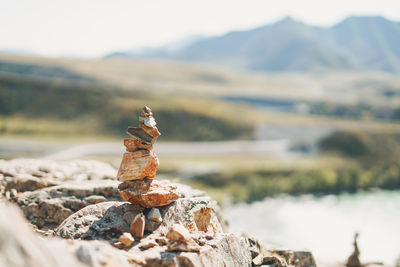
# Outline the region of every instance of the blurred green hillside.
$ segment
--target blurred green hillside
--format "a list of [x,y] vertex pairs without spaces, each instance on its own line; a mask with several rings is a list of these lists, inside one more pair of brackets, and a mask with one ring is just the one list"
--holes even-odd
[[[166,92],[157,92],[131,86],[124,86],[102,81],[96,78],[61,67],[38,63],[24,62],[0,61],[0,114],[2,115],[0,133],[12,135],[58,134],[62,131],[64,135],[98,135],[122,137],[128,125],[135,124],[140,110],[143,105],[147,105],[153,108],[164,140],[198,141],[203,140],[224,140],[229,139],[252,138],[254,124],[250,120],[240,121],[243,116],[250,113],[243,108],[233,108],[228,104],[219,103],[214,100],[205,98],[204,96],[192,97],[171,94]],[[38,121],[47,121],[44,125]]]
[[[159,157],[162,162],[160,174],[176,177],[188,170],[192,172],[183,182],[205,189],[222,201],[227,195],[235,201],[252,201],[280,193],[301,194],[306,193],[323,194],[378,187],[390,189],[400,188],[400,155],[396,152],[400,150],[400,78],[393,74],[378,72],[334,72],[262,74],[233,71],[205,65],[167,61],[115,59],[98,59],[94,60],[46,58],[0,54],[0,137],[29,139],[42,138],[98,140],[121,140],[128,125],[136,125],[141,106],[148,105],[153,109],[163,141],[208,141],[264,138],[262,134],[278,131],[274,138],[293,138],[301,142],[291,144],[291,149],[300,153],[298,158],[281,158],[268,155],[233,154],[209,155],[167,155]],[[316,154],[308,154],[309,142],[315,143],[319,141]],[[310,129],[308,141],[302,143],[298,133]],[[329,128],[328,136],[313,135],[320,128],[324,131]],[[195,173],[197,166],[205,166],[206,172]],[[103,160],[119,162],[120,158],[109,158],[102,156]]]
[[[240,72],[204,65],[167,61],[116,59],[96,59],[92,60],[49,58],[0,54],[0,99],[1,131],[3,135],[58,135],[61,131],[66,136],[96,135],[106,137],[121,137],[126,126],[135,122],[141,106],[148,105],[154,109],[164,140],[176,140],[185,141],[247,139],[252,139],[259,123],[285,123],[289,121],[294,124],[311,123],[333,124],[340,127],[381,124],[380,128],[385,129],[393,126],[379,121],[397,121],[400,117],[400,78],[393,74],[376,72],[335,72],[300,74],[296,73],[276,74],[260,74]],[[269,114],[270,108],[276,106],[280,108],[289,106],[289,111],[285,110]]]

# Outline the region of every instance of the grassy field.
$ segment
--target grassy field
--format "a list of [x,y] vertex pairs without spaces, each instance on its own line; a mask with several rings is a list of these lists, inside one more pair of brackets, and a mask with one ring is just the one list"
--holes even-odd
[[[152,108],[162,135],[159,141],[209,141],[246,140],[254,139],[261,125],[266,131],[277,129],[329,128],[331,133],[339,131],[357,134],[352,137],[330,136],[333,146],[319,146],[323,153],[308,156],[280,158],[263,155],[229,154],[225,155],[170,155],[160,156],[161,163],[160,174],[170,178],[178,177],[184,182],[206,190],[222,201],[229,198],[235,201],[253,201],[281,193],[300,194],[306,193],[323,194],[378,187],[390,189],[400,188],[399,140],[400,132],[400,78],[393,74],[376,72],[318,73],[301,74],[291,73],[249,73],[217,68],[205,65],[165,61],[114,59],[101,59],[87,60],[46,58],[0,54],[0,137],[39,140],[67,141],[66,146],[79,142],[119,140],[124,137],[127,126],[136,124],[141,107],[146,104]],[[286,113],[272,112],[253,107],[250,102],[228,102],[225,97],[232,97],[278,101],[288,101],[294,105],[307,104],[311,111]],[[358,142],[364,146],[365,155],[355,156],[347,153],[345,149]],[[120,159],[102,155],[99,159],[111,162],[117,167]],[[280,128],[279,124],[293,128]],[[294,131],[291,135],[295,137],[298,133]]]

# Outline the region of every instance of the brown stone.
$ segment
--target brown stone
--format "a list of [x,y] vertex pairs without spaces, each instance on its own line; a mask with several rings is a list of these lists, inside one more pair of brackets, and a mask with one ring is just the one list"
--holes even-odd
[[139,239],[141,239],[142,238],[144,234],[145,224],[145,218],[142,212],[135,217],[130,226],[130,231],[133,237]]
[[128,127],[127,132],[134,140],[138,140],[142,142],[142,143],[151,144],[153,143],[153,137],[141,128],[139,127]]
[[138,126],[142,129],[148,134],[154,138],[152,142],[153,143],[154,143],[156,138],[162,134],[158,131],[157,127],[149,127],[143,124],[141,124]]
[[159,163],[157,156],[151,151],[145,150],[138,150],[134,152],[124,153],[122,161],[117,175],[117,179],[121,181],[134,180],[140,180],[146,178],[154,178],[158,169]]
[[141,115],[142,117],[146,117],[153,116],[152,110],[147,106],[145,106],[142,108]]
[[134,141],[135,140],[129,139],[124,139],[124,146],[126,147],[126,151],[131,152],[133,152],[139,149],[136,145]]
[[208,225],[210,224],[211,214],[211,208],[206,208],[204,207],[195,212],[194,213],[194,219],[198,230],[206,232],[208,231]]
[[176,186],[167,181],[161,181],[146,179],[142,181],[125,181],[118,186],[119,191],[123,200],[128,201],[134,204],[138,204],[146,208],[156,207],[168,205],[178,199],[179,197]]

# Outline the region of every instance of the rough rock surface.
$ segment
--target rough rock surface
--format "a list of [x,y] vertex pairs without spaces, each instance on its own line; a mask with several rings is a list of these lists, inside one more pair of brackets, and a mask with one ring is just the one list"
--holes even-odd
[[137,215],[142,212],[143,208],[131,204],[126,202],[112,201],[91,205],[86,207],[71,215],[58,227],[55,230],[56,235],[64,238],[94,240],[106,240],[113,243],[116,242],[120,235],[126,232],[130,232],[130,224]]
[[[21,215],[14,216],[15,211],[8,212],[8,208],[0,207],[0,266],[77,266],[110,266],[250,266],[280,266],[312,267],[316,264],[310,252],[267,249],[254,239],[244,236],[240,236],[227,232],[227,225],[220,212],[217,203],[203,192],[180,184],[174,184],[176,193],[179,199],[168,205],[155,208],[147,208],[116,199],[119,195],[116,181],[82,181],[78,184],[60,180],[60,185],[35,190],[31,192],[15,193],[13,200],[21,206],[29,219],[43,220],[45,227],[56,225],[62,217],[69,216],[53,231],[47,231],[46,234],[55,233],[41,240],[31,232],[35,231],[43,235],[43,231],[29,229],[26,222]],[[132,222],[139,213],[145,220],[145,230],[142,239],[121,238],[129,233]]]
[[137,150],[137,151],[125,153],[124,152],[122,160],[117,176],[118,180],[122,181],[135,180],[141,180],[145,178],[154,178],[158,169],[159,161],[157,157],[154,152],[146,150]]
[[176,190],[176,186],[167,181],[160,181],[156,180],[144,179],[145,180],[130,181],[126,181],[122,183],[118,186],[122,199],[123,199],[134,204],[138,204],[146,208],[164,206],[169,204],[179,198]]
[[136,239],[140,239],[143,237],[145,228],[145,218],[143,214],[144,213],[140,213],[138,214],[137,214],[132,222],[131,221],[130,228],[130,232]]
[[[56,242],[45,242],[39,239],[28,226],[20,211],[18,208],[9,204],[1,203],[0,208],[0,266],[14,267],[33,266],[54,267],[52,266],[64,267],[68,267],[72,266],[77,267],[81,267],[86,265],[80,263],[78,259],[72,255],[69,251],[60,249],[60,243]],[[59,240],[57,241],[64,242],[63,240]]]
[[[86,239],[99,239],[106,240],[113,242],[124,232],[129,232],[131,223],[137,215],[143,212],[146,217],[153,209],[146,209],[138,205],[133,205],[127,202],[110,201],[88,206],[67,218],[56,230],[56,234],[68,238],[82,238],[82,234],[94,228],[100,236],[91,232],[83,237]],[[168,231],[175,223],[179,223],[186,227],[189,231],[194,232],[199,231],[198,225],[206,228],[208,233],[213,233],[222,232],[225,227],[225,222],[219,219],[221,216],[216,203],[202,191],[194,190],[191,193],[190,187],[184,186],[179,186],[176,188],[179,199],[169,205],[158,208],[161,216],[161,222],[158,227],[154,232],[160,235],[165,235]],[[198,215],[200,210],[209,209],[210,211],[204,218]],[[206,221],[206,226],[202,223]]]
[[65,183],[62,185],[55,186],[33,191],[29,191],[22,193],[16,195],[13,199],[22,209],[25,215],[31,223],[41,228],[53,228],[61,223],[69,216],[75,212],[89,205],[112,200],[121,200],[120,195],[116,187],[119,182],[113,181],[88,181],[85,183]]
[[5,160],[0,160],[0,186],[5,190],[15,189],[19,192],[30,191],[46,187],[60,184],[61,182],[72,181],[81,182],[79,181],[96,180],[114,180],[117,171],[108,164],[92,160],[77,160],[61,162],[56,162],[48,160],[26,159],[20,158],[7,161]]
[[119,242],[125,246],[130,246],[134,241],[134,240],[133,236],[129,233],[126,232],[124,233],[118,238],[118,242]]

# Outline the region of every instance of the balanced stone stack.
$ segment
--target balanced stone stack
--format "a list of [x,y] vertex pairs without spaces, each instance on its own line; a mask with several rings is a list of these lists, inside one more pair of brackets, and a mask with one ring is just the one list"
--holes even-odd
[[150,208],[164,206],[173,202],[180,197],[174,185],[167,181],[160,181],[154,180],[159,165],[159,161],[156,155],[152,150],[156,140],[161,135],[156,126],[156,122],[150,107],[144,106],[139,118],[140,124],[138,127],[128,127],[127,133],[133,138],[123,140],[127,151],[124,155],[117,175],[118,180],[123,181],[118,188],[121,195],[124,200],[141,206],[145,208]]

